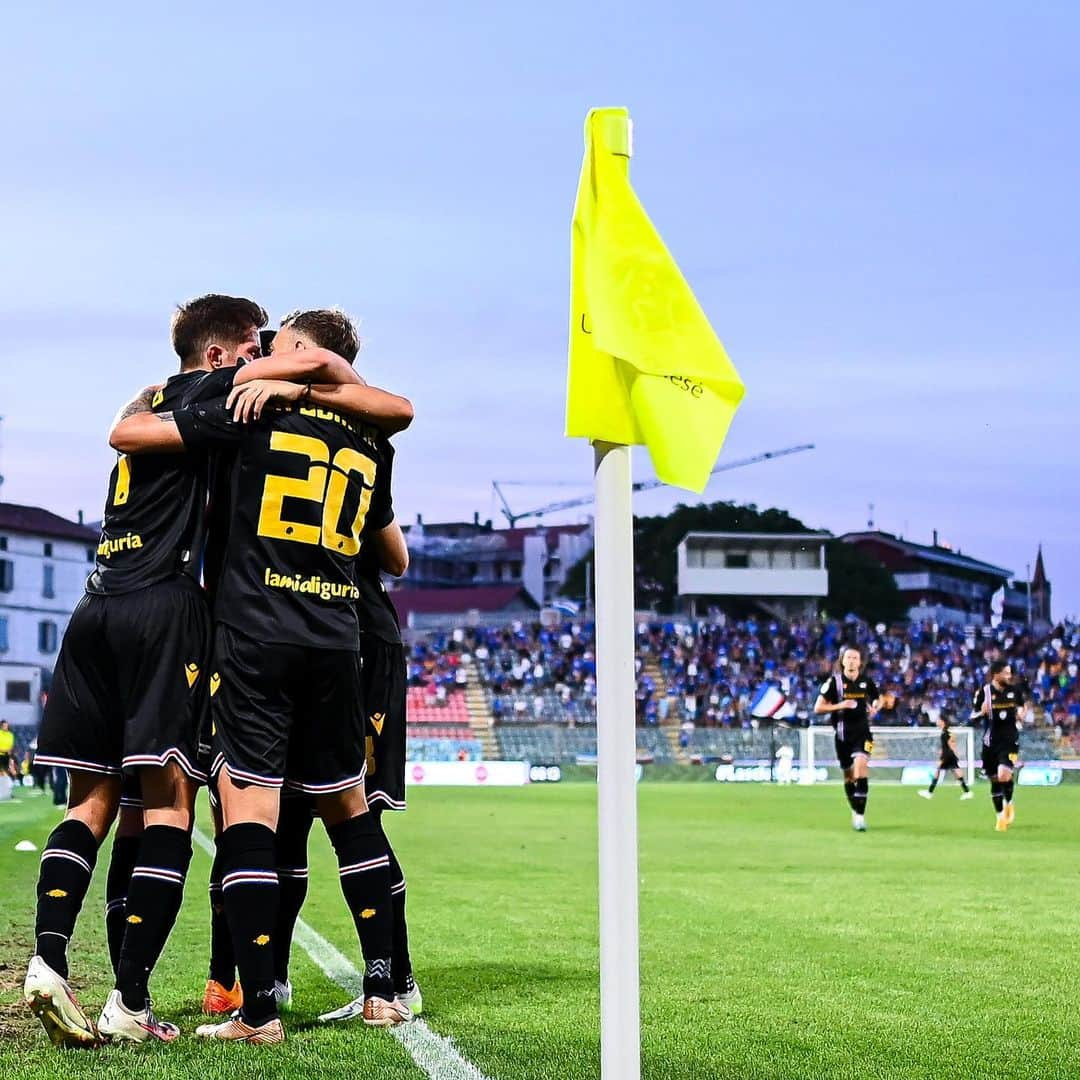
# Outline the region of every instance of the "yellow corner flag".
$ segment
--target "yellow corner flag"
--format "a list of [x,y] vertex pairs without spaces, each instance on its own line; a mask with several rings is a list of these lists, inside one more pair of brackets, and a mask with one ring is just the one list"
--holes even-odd
[[647,444],[657,476],[667,483],[702,492],[744,392],[743,383],[678,268],[633,191],[627,174],[631,149],[630,119],[626,108],[591,109],[585,124],[585,153],[573,216],[571,313],[566,435],[621,444]]

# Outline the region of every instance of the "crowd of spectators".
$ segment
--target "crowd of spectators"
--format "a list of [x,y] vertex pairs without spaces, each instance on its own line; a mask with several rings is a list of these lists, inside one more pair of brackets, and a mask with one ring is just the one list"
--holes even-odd
[[[782,622],[769,619],[726,620],[719,617],[695,624],[655,623],[639,627],[639,653],[655,656],[666,686],[667,710],[657,701],[655,712],[660,720],[674,707],[677,719],[708,725],[745,725],[751,722],[751,705],[763,687],[773,687],[784,696],[797,721],[808,724],[821,683],[834,668],[840,650],[851,643],[862,649],[868,670],[885,697],[885,708],[878,723],[904,725],[932,724],[943,714],[956,722],[968,720],[975,691],[986,682],[988,665],[995,659],[1008,659],[1029,700],[1026,722],[1056,725],[1069,734],[1080,724],[1080,626],[1066,623],[1038,636],[1014,625],[980,629],[916,622],[902,627],[872,626],[859,620]],[[648,723],[656,687],[638,685]]]
[[[857,619],[786,621],[764,618],[729,619],[718,613],[704,620],[643,622],[637,628],[637,723],[745,727],[753,724],[752,705],[763,688],[772,686],[784,696],[791,723],[809,723],[820,684],[834,668],[840,648],[853,643],[862,649],[869,671],[885,695],[886,707],[879,723],[903,725],[933,724],[942,713],[961,723],[968,718],[973,694],[985,682],[987,665],[998,657],[1009,660],[1031,703],[1025,721],[1059,728],[1059,734],[1080,740],[1080,625],[1068,622],[1038,635],[1008,624],[993,629],[916,623],[905,626],[870,625]],[[596,684],[594,628],[591,623],[568,621],[553,627],[517,620],[504,626],[458,629],[413,645],[410,657],[410,685],[463,686],[462,657],[472,657],[482,684],[487,687],[496,721],[589,723],[594,721]]]

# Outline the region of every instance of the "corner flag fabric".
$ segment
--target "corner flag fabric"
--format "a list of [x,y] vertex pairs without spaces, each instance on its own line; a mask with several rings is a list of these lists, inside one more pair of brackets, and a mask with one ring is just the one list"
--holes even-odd
[[630,121],[626,108],[590,110],[585,124],[585,153],[574,211],[572,237],[572,285],[566,435],[621,444],[647,444],[657,476],[665,482],[700,492],[704,489],[744,391],[743,383],[677,266],[634,193],[627,174],[631,150]]

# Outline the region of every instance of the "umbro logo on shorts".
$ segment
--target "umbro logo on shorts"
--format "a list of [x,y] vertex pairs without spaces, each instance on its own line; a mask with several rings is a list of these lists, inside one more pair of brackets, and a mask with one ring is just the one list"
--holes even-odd
[[369,719],[376,732],[380,737],[384,726],[386,717],[384,713],[379,712],[371,715]]
[[185,674],[189,688],[193,687],[199,676],[200,670],[197,664],[193,663],[188,663],[185,667]]
[[220,686],[221,679],[219,673],[213,672],[210,678],[210,694],[212,698],[217,692]]

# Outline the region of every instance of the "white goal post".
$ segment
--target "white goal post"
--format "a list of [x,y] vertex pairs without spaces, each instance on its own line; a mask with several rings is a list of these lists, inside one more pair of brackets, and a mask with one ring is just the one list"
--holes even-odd
[[[940,729],[936,727],[908,727],[872,726],[873,750],[869,760],[871,768],[896,769],[901,776],[904,769],[924,767],[934,772],[940,757]],[[800,730],[799,783],[810,784],[821,778],[817,775],[819,769],[826,767],[838,770],[834,744],[834,729],[829,725],[814,725]],[[955,743],[957,755],[969,786],[974,785],[976,765],[976,731],[973,727],[958,726],[949,728]]]

